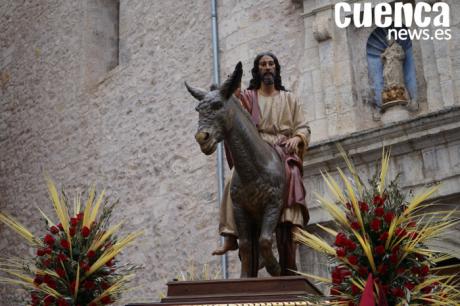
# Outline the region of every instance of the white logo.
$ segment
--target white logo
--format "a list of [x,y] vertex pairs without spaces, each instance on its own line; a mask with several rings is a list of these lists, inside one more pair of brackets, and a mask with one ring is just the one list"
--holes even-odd
[[[432,5],[425,2],[417,2],[416,4],[397,2],[393,5],[386,3],[377,3],[373,9],[372,3],[354,3],[340,2],[335,5],[335,22],[338,28],[347,28],[353,20],[354,26],[358,28],[375,26],[383,28],[389,28],[389,36],[396,39],[398,38],[404,40],[408,37],[412,39],[451,39],[450,24],[450,8],[447,3],[437,2]],[[434,35],[431,35],[430,26],[434,29]]]

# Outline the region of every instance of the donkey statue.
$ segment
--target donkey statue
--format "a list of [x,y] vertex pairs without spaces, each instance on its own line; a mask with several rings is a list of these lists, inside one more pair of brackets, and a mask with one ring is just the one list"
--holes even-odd
[[217,143],[224,140],[228,147],[233,159],[235,169],[232,177],[230,193],[234,208],[234,216],[239,236],[239,247],[241,263],[241,277],[257,277],[259,266],[259,255],[268,272],[273,276],[280,276],[281,268],[272,251],[273,234],[277,226],[282,211],[285,188],[285,171],[282,161],[274,149],[260,137],[258,131],[252,122],[248,112],[241,107],[239,100],[232,94],[239,88],[243,71],[240,61],[231,75],[220,88],[209,92],[185,84],[191,95],[200,102],[196,108],[199,114],[198,131],[195,138],[204,154],[209,155],[216,151]]

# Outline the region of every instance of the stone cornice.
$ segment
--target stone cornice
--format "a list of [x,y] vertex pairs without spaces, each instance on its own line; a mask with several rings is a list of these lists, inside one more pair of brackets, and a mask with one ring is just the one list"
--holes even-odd
[[302,13],[301,16],[304,17],[308,17],[313,16],[320,12],[331,9],[333,9],[333,8],[335,4],[329,4],[324,6],[311,10],[313,11]]
[[350,156],[361,156],[366,155],[368,161],[370,156],[375,154],[376,159],[380,158],[382,146],[388,147],[392,146],[392,155],[396,155],[422,148],[431,147],[438,144],[460,139],[460,107],[455,106],[415,118],[395,123],[387,124],[381,127],[353,133],[349,135],[338,137],[312,144],[304,157],[304,168],[307,174],[313,169],[327,167],[331,163],[335,165],[341,160],[336,146],[337,142],[341,144]]

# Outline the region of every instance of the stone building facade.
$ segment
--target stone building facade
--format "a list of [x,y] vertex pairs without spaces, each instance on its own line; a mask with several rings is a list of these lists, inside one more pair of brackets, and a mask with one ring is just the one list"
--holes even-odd
[[[126,219],[125,231],[143,228],[145,235],[123,254],[123,259],[146,266],[134,283],[135,289],[125,295],[127,302],[157,301],[165,283],[190,268],[192,262],[198,267],[204,264],[219,265],[219,259],[210,255],[217,242],[217,192],[215,156],[205,157],[192,138],[198,122],[193,100],[184,89],[183,80],[204,88],[212,83],[211,5],[209,0],[140,0],[22,1],[4,0],[0,4],[0,209],[9,213],[36,232],[44,226],[34,204],[50,213],[51,207],[43,177],[46,172],[72,194],[94,182],[112,198],[121,200],[114,220]],[[245,70],[243,86],[248,85],[253,58],[259,51],[272,50],[281,59],[283,84],[300,97],[312,130],[312,142],[304,161],[305,182],[313,232],[315,223],[329,221],[329,217],[317,206],[311,191],[325,192],[319,173],[320,168],[331,171],[342,165],[334,143],[339,142],[348,150],[361,174],[370,175],[384,145],[392,147],[391,174],[401,173],[401,183],[407,189],[414,190],[442,181],[442,187],[435,197],[440,203],[455,206],[459,199],[460,163],[460,19],[460,3],[449,0],[452,38],[448,41],[418,40],[412,42],[417,95],[413,97],[416,107],[411,108],[404,117],[381,115],[373,105],[374,96],[365,45],[374,29],[356,28],[338,29],[334,23],[334,0],[219,0],[218,5],[219,41],[222,79],[240,59]],[[31,252],[11,231],[0,225],[0,256],[27,254]],[[316,254],[301,248],[300,269],[310,272],[327,273]],[[0,305],[20,305],[24,296],[2,283]],[[458,239],[452,234],[440,243],[443,248],[460,255]],[[229,254],[231,278],[238,275],[238,258],[236,252]]]

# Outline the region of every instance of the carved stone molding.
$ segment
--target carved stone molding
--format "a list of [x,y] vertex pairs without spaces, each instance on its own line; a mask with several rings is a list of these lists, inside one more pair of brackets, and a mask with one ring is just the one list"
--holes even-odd
[[[309,148],[304,158],[304,184],[315,190],[321,190],[318,186],[317,179],[322,180],[319,174],[321,170],[327,170],[332,173],[337,166],[344,167],[342,159],[336,147],[336,143],[340,143],[353,159],[356,166],[370,164],[369,170],[381,159],[382,146],[391,147],[393,159],[398,158],[398,162],[394,164],[393,174],[403,172],[400,183],[402,188],[410,188],[414,190],[443,180],[444,184],[436,196],[441,197],[446,197],[457,193],[460,198],[460,192],[457,187],[460,181],[460,107],[455,106],[415,118],[402,121],[389,123],[372,129],[362,131],[313,144]],[[309,200],[310,223],[327,221],[316,202]],[[430,160],[421,153],[431,150],[437,153],[439,157],[434,157]]]
[[316,14],[312,24],[312,30],[314,38],[319,42],[321,42],[332,38],[332,10],[328,9],[330,10],[327,10],[321,11]]

